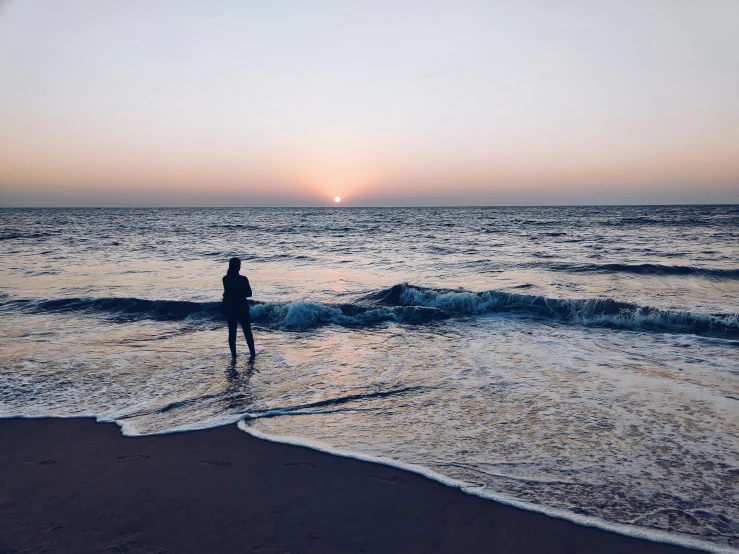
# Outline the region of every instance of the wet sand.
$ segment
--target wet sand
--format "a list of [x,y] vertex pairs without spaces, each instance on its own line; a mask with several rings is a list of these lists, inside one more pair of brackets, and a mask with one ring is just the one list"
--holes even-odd
[[159,436],[126,438],[115,424],[98,424],[90,419],[0,419],[0,552],[259,552],[263,553],[342,552],[386,553],[390,552],[605,553],[687,553],[687,549],[630,538],[474,497],[416,474],[376,464],[333,456],[303,448],[255,439],[232,426]]

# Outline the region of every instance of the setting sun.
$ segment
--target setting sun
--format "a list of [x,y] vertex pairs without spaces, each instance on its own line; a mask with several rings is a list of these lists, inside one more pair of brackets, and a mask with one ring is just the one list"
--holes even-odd
[[338,196],[335,196],[334,200],[337,204],[338,203],[341,201],[341,198]]

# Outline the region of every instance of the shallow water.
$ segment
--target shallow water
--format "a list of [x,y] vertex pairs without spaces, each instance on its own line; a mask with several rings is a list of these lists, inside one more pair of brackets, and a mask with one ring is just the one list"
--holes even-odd
[[[674,540],[697,540],[717,548],[739,548],[739,206],[701,207],[141,210],[3,210],[0,214],[0,415],[91,415],[120,423],[127,434],[156,433],[242,421],[246,429],[408,464],[455,480],[474,492],[609,525],[626,524],[635,532],[667,531]],[[219,304],[221,276],[231,255],[240,256],[255,293],[252,313],[259,356],[252,366],[243,359],[231,368]]]

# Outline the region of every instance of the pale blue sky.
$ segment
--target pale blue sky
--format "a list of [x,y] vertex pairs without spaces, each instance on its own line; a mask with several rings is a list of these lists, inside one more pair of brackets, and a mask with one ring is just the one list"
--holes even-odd
[[354,2],[86,0],[11,0],[0,5],[0,205],[322,205],[338,194],[350,205],[737,202],[739,198],[739,9],[738,0],[434,2]]

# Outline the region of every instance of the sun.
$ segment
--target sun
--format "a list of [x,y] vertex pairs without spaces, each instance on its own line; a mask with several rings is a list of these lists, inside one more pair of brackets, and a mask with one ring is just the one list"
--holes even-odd
[[339,196],[335,196],[334,199],[335,202],[337,203],[341,202],[341,198]]

